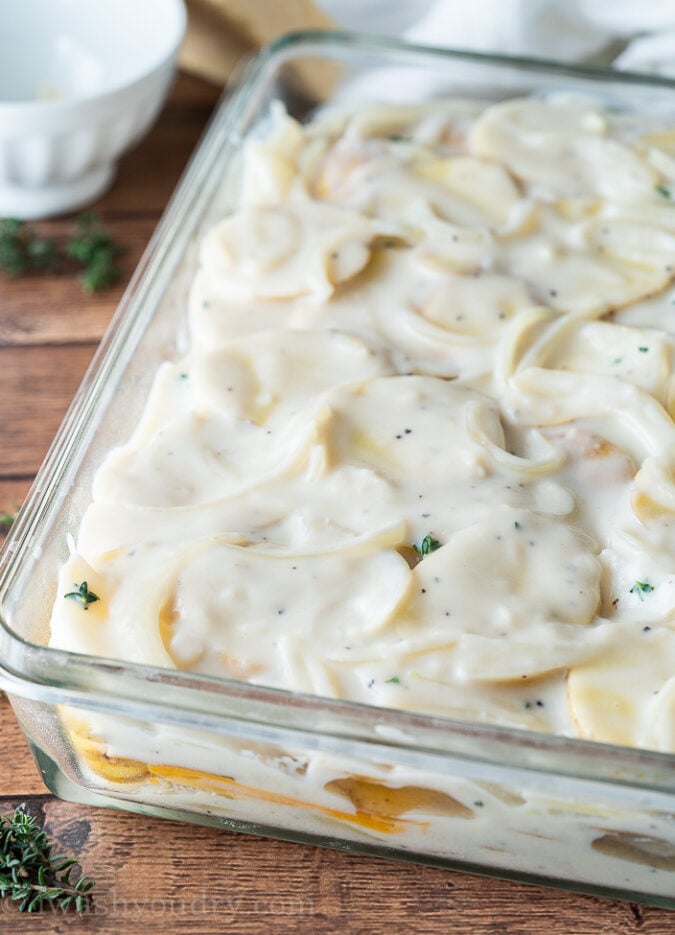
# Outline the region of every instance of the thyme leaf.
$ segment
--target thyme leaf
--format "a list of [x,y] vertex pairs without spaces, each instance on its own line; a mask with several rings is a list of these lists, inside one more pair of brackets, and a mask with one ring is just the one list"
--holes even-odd
[[642,602],[644,599],[644,594],[652,592],[654,590],[654,586],[646,582],[636,581],[634,585],[629,589],[629,593],[632,593],[637,595]]
[[442,544],[428,533],[421,541],[420,545],[413,543],[412,547],[419,555],[423,557],[440,548]]
[[89,590],[87,581],[84,581],[80,584],[74,583],[74,587],[76,590],[69,592],[64,595],[64,598],[72,599],[78,602],[82,605],[83,610],[88,610],[89,604],[100,600],[99,596],[93,592]]

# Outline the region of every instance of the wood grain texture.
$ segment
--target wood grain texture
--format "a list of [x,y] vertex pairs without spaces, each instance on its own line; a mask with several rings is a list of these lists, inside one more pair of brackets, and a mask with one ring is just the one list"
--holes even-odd
[[[28,491],[31,482],[30,477],[9,480],[0,478],[0,513],[15,513],[18,507],[20,507]],[[4,530],[0,527],[0,536],[4,536]]]
[[77,388],[94,352],[95,345],[66,345],[52,347],[34,346],[0,348],[0,437],[2,441],[0,448],[0,476],[34,473],[38,468],[61,421],[68,404]]
[[0,797],[21,795],[25,796],[42,795],[46,792],[41,776],[30,754],[25,740],[11,709],[8,699],[0,691],[0,727],[2,742],[0,746]]
[[[84,292],[73,268],[58,274],[33,276],[1,284],[2,308],[0,315],[0,348],[11,346],[98,343],[133,271],[137,265],[156,223],[157,217],[140,215],[125,218],[117,217],[105,221],[104,225],[116,242],[124,247],[118,262],[122,278],[114,288],[106,292],[90,295]],[[45,230],[61,244],[65,244],[76,230],[76,222],[72,219],[34,226],[36,230]]]
[[[667,911],[457,873],[146,818],[58,801],[45,790],[6,699],[0,700],[0,813],[6,814],[21,802],[44,819],[59,848],[77,857],[97,882],[94,909],[84,918],[47,912],[37,916],[19,916],[14,906],[0,903],[0,933],[88,933],[123,935],[129,933],[263,935],[381,935],[404,932],[431,935],[662,935],[675,932],[675,916]],[[125,286],[95,297],[84,297],[77,283],[61,276],[34,280],[0,281],[0,510],[12,510],[22,499]],[[98,204],[105,223],[125,246],[124,279],[130,274],[211,111],[218,92],[199,81],[181,76],[155,130],[123,161],[116,185]],[[45,232],[62,236],[73,222],[66,218],[43,225]]]

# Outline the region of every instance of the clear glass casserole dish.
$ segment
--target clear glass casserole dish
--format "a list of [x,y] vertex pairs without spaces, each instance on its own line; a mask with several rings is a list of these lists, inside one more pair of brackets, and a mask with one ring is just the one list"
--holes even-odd
[[[1,569],[0,677],[48,787],[62,798],[222,827],[675,907],[675,761],[672,755],[480,723],[453,720],[271,688],[197,674],[66,652],[47,646],[57,574],[91,497],[92,479],[108,450],[125,441],[138,420],[158,364],[179,357],[187,343],[184,310],[196,263],[196,244],[210,225],[233,209],[240,177],[237,159],[243,141],[267,120],[271,103],[284,96],[290,112],[306,116],[346,82],[354,93],[393,103],[419,103],[439,94],[494,100],[559,91],[602,98],[606,106],[675,117],[675,82],[489,56],[415,48],[369,38],[318,33],[285,37],[250,64],[237,91],[221,105],[147,252],[54,443],[4,551]],[[298,91],[298,77],[314,98]]]

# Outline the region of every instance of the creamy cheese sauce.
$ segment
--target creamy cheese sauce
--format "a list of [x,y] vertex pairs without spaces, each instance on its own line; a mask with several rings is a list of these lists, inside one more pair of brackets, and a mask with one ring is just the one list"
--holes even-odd
[[[675,133],[640,134],[632,123],[579,99],[551,98],[494,104],[454,100],[423,108],[368,108],[323,116],[304,128],[277,110],[270,132],[244,149],[241,204],[204,238],[188,308],[192,347],[184,359],[161,366],[140,423],[126,445],[112,452],[99,469],[73,554],[61,573],[51,626],[51,645],[74,651],[193,671],[377,705],[566,734],[675,752],[675,288]],[[85,581],[96,602],[64,597]]]

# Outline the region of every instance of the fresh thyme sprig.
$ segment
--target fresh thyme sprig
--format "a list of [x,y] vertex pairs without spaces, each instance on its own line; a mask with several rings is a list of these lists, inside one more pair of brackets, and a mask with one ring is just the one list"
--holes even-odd
[[120,277],[121,273],[117,265],[117,258],[122,251],[109,233],[101,226],[99,216],[93,212],[86,212],[79,217],[74,235],[61,248],[55,239],[37,236],[32,228],[21,221],[12,218],[0,220],[0,268],[9,276],[14,278],[35,273],[59,271],[68,266],[70,260],[75,261],[81,270],[80,279],[85,290],[91,293],[110,288]]
[[0,816],[0,896],[18,903],[18,909],[22,912],[38,912],[46,903],[57,907],[62,911],[72,907],[79,913],[85,912],[91,904],[94,882],[82,874],[76,879],[72,879],[73,869],[78,866],[77,861],[61,855],[54,856],[46,834],[35,818],[27,813],[24,806],[19,806],[11,817]]

